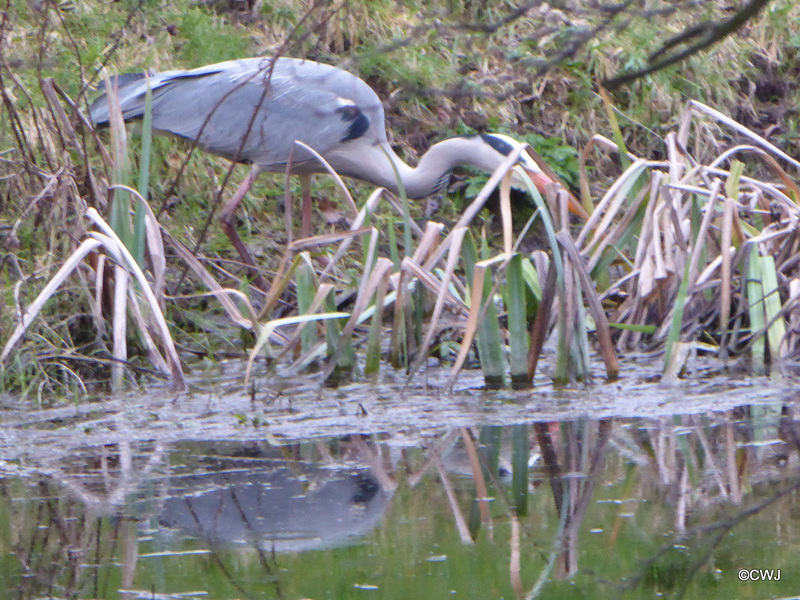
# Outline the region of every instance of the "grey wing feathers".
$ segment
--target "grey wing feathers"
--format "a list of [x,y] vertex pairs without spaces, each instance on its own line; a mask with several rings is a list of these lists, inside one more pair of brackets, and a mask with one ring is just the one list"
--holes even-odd
[[[143,79],[148,75],[145,73],[128,73],[126,74],[122,74],[110,77],[111,83],[119,88]],[[98,87],[99,90],[106,90],[106,84],[105,80],[100,80]]]
[[[194,72],[198,72],[194,77],[200,77],[210,74],[205,67],[191,71],[172,71],[151,74],[139,73],[128,73],[110,77],[111,84],[117,88],[123,116],[126,120],[143,117],[145,108],[145,95],[149,85],[154,97],[162,92],[164,87],[174,80],[192,77]],[[105,92],[93,102],[90,108],[90,118],[95,125],[107,124],[109,117],[109,109]],[[98,86],[100,90],[105,90],[105,81]]]
[[[385,140],[383,110],[380,101],[368,85],[354,75],[328,65],[288,58],[276,60],[270,74],[268,59],[247,59],[212,65],[189,71],[173,71],[156,74],[149,79],[152,95],[153,129],[198,142],[207,151],[229,158],[276,168],[285,163],[294,140],[302,141],[323,155],[341,143],[366,135]],[[120,103],[125,120],[143,117],[147,81],[142,74],[137,78],[120,82]],[[107,98],[103,94],[91,105],[90,114],[95,125],[108,122]],[[312,158],[296,148],[295,159],[298,163]]]

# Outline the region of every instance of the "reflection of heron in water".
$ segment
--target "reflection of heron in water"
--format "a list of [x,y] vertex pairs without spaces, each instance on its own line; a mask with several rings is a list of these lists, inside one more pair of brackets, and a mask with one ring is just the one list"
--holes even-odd
[[348,469],[334,470],[301,464],[302,474],[297,472],[298,462],[221,459],[210,472],[173,479],[170,495],[164,503],[159,519],[165,528],[178,530],[186,535],[223,545],[249,545],[279,552],[292,552],[348,545],[378,526],[392,494],[382,488],[376,478],[367,470]]

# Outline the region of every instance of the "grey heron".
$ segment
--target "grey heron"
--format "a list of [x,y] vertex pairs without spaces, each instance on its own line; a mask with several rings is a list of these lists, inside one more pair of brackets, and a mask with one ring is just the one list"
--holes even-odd
[[[397,156],[388,142],[381,99],[362,79],[342,69],[308,60],[282,57],[239,59],[189,70],[166,71],[146,77],[142,74],[121,75],[116,80],[122,114],[125,121],[144,117],[147,86],[152,90],[152,127],[155,132],[170,134],[195,142],[204,150],[231,160],[252,165],[250,173],[221,211],[220,220],[223,229],[245,262],[253,268],[255,264],[234,228],[233,215],[258,174],[263,171],[285,171],[293,146],[292,169],[294,173],[308,175],[325,170],[314,155],[294,143],[302,142],[320,154],[339,174],[359,179],[398,192],[398,182],[392,163],[396,165],[402,185],[410,198],[419,199],[431,195],[446,185],[454,168],[466,164],[492,173],[520,143],[500,134],[469,135],[450,138],[433,145],[421,158],[417,167],[411,167]],[[90,118],[95,125],[107,124],[109,117],[108,97],[104,92],[90,106]],[[527,154],[523,152],[520,164],[540,189],[552,182]],[[310,195],[304,185],[303,234],[308,235],[310,212]],[[522,179],[515,174],[515,183],[520,184]]]

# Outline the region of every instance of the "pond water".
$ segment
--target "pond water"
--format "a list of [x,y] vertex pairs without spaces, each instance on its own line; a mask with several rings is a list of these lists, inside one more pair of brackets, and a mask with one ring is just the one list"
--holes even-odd
[[556,391],[543,379],[533,392],[487,392],[478,388],[479,376],[466,374],[457,390],[448,393],[433,377],[406,389],[403,381],[320,390],[314,381],[261,382],[249,391],[238,390],[242,365],[228,364],[187,395],[158,391],[35,411],[17,400],[0,397],[0,598],[338,598],[721,598],[796,598],[800,592],[800,426],[796,379],[734,378],[709,371],[670,387],[652,383],[653,373],[629,360],[621,380]]

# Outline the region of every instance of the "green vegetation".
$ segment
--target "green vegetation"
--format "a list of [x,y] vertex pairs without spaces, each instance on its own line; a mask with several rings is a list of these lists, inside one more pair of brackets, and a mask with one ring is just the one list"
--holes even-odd
[[[258,350],[281,345],[268,362],[294,360],[297,371],[328,356],[350,369],[363,350],[372,373],[389,345],[393,364],[420,367],[431,348],[462,344],[454,373],[471,357],[472,335],[477,332],[477,356],[492,380],[502,382],[509,363],[516,379],[527,358],[530,379],[546,335],[554,325],[559,336],[556,379],[563,383],[589,377],[589,342],[596,339],[609,376],[616,374],[615,349],[669,346],[668,376],[678,376],[690,352],[713,351],[721,356],[753,354],[757,370],[797,351],[792,224],[800,195],[790,173],[798,166],[765,141],[770,140],[790,155],[797,153],[797,23],[800,8],[789,0],[771,2],[754,21],[707,52],[617,90],[605,101],[595,91],[596,82],[645,63],[667,38],[699,20],[724,18],[727,4],[678,2],[650,14],[598,14],[539,6],[519,14],[512,7],[465,3],[323,3],[208,4],[122,0],[102,7],[87,0],[30,2],[8,0],[0,33],[0,153],[0,245],[0,344],[20,337],[19,320],[45,289],[52,293],[22,346],[5,349],[0,388],[64,399],[124,361],[130,374],[178,369],[163,330],[153,333],[162,310],[182,362],[229,352],[256,362]],[[425,206],[393,209],[385,198],[370,204],[352,233],[291,246],[279,207],[287,196],[281,177],[263,176],[238,211],[239,227],[269,287],[258,291],[245,279],[214,219],[220,204],[245,173],[174,140],[132,141],[126,146],[155,217],[150,230],[165,236],[163,261],[144,255],[144,208],[119,189],[109,201],[108,181],[125,182],[120,153],[108,152],[65,100],[71,97],[84,112],[104,66],[111,72],[192,67],[227,59],[278,53],[335,63],[363,77],[384,100],[395,147],[412,162],[432,143],[455,133],[495,130],[526,140],[591,213],[570,238],[562,198],[529,199],[523,220],[535,210],[537,222],[530,230],[510,223],[509,199],[501,194],[499,220],[480,213],[490,194],[482,179],[456,180],[434,218],[451,225],[463,211],[457,227],[413,229]],[[88,205],[111,223],[146,274],[128,295],[117,291],[114,349],[110,350],[111,278],[102,287],[102,257],[114,253],[107,244],[90,252],[57,292],[44,286],[100,224],[86,218]],[[481,222],[480,256],[443,267],[448,252],[461,253],[454,231]],[[543,295],[549,302],[528,347],[518,334],[508,343],[507,318],[534,328]],[[442,328],[423,287],[448,301],[435,310],[455,313],[457,322]],[[325,200],[342,196],[330,178],[319,177],[314,193]],[[322,208],[316,231],[338,232],[334,209]],[[370,186],[353,184],[357,207],[364,206]],[[471,293],[472,270],[480,272],[484,295]],[[762,150],[721,151],[745,140]],[[746,281],[748,272],[763,275],[761,290]],[[391,326],[384,345],[376,312]],[[128,202],[140,210],[127,232]],[[547,295],[548,263],[559,272]],[[525,257],[532,247],[544,248],[548,256]],[[297,268],[300,255],[317,275]],[[513,259],[515,275],[506,282],[506,268]],[[628,168],[627,152],[643,159]],[[620,325],[612,340],[607,320]],[[726,170],[733,155],[743,166]],[[623,284],[608,277],[618,267]],[[150,309],[136,313],[145,296]],[[339,310],[350,316],[337,324]]]

